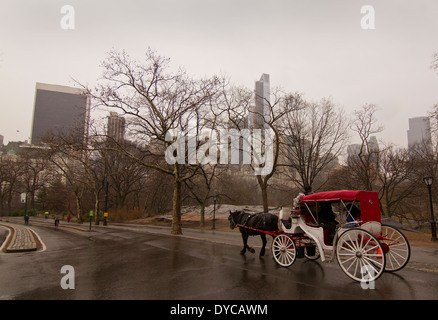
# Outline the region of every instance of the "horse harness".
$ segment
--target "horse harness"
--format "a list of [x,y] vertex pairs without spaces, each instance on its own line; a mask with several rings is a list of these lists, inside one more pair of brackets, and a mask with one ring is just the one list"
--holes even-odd
[[263,229],[266,225],[266,218],[265,214],[261,213],[253,214],[246,213],[246,215],[239,225],[246,227],[249,227],[248,223],[255,217],[260,217],[254,226],[252,226],[252,228],[259,229]]

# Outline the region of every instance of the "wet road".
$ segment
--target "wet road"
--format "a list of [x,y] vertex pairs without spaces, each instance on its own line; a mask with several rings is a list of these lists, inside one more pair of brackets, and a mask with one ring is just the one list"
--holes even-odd
[[[406,268],[394,274],[386,273],[375,282],[375,289],[363,290],[359,283],[351,281],[341,270],[336,262],[329,263],[315,262],[303,259],[297,260],[290,268],[282,268],[275,263],[268,249],[265,257],[261,258],[256,254],[239,255],[240,243],[236,245],[124,229],[98,228],[93,232],[82,232],[64,229],[56,231],[52,228],[34,225],[33,229],[40,235],[46,246],[46,250],[32,253],[0,254],[0,299],[169,299],[197,300],[210,299],[292,300],[301,299],[437,299],[438,273],[424,272]],[[63,289],[60,284],[65,275],[60,270],[65,264],[74,267],[74,289]],[[261,238],[250,238],[250,244],[258,245]]]

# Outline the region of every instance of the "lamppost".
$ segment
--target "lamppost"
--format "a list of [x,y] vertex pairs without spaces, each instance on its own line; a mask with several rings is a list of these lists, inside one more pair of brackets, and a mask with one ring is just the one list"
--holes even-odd
[[423,179],[425,183],[428,188],[430,205],[431,215],[431,231],[432,235],[431,240],[433,241],[437,241],[436,226],[436,224],[433,211],[432,198],[431,188],[433,181],[433,177],[431,176],[427,176],[423,178]]
[[214,204],[213,219],[213,224],[212,228],[214,231],[215,227],[215,222],[216,218],[215,220],[216,206],[216,202],[217,198],[218,197],[214,196]]

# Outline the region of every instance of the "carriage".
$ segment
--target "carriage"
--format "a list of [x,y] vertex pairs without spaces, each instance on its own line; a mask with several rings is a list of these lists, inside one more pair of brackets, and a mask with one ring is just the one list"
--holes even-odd
[[407,239],[400,231],[390,226],[381,225],[380,205],[377,192],[363,191],[340,190],[299,196],[296,206],[289,213],[281,209],[279,219],[279,230],[274,236],[272,244],[272,253],[276,262],[283,267],[290,267],[297,258],[306,258],[314,260],[319,258],[323,261],[336,258],[342,270],[351,278],[357,281],[373,281],[380,277],[384,271],[394,272],[401,269],[408,263],[410,256],[410,247]]

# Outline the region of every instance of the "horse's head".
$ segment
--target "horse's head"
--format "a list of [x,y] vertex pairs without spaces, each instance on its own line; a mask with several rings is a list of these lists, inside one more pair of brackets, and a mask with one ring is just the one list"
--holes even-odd
[[239,221],[238,216],[241,212],[239,211],[233,211],[232,213],[231,209],[229,212],[230,214],[228,218],[230,224],[230,228],[233,229],[235,228],[237,223],[236,220]]

